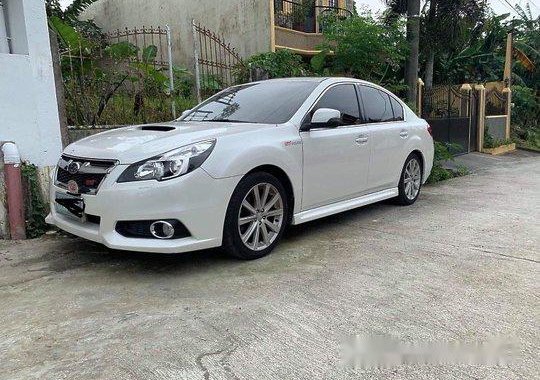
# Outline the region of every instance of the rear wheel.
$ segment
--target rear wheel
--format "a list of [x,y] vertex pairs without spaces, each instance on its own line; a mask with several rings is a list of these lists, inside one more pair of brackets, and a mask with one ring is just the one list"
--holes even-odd
[[234,192],[229,204],[225,221],[224,232],[224,247],[228,253],[235,257],[247,260],[260,258],[268,254],[274,249],[284,232],[288,218],[288,207],[285,189],[278,179],[271,174],[260,172],[250,174],[242,179]]
[[407,159],[404,165],[398,188],[399,190],[399,194],[397,198],[397,202],[402,205],[411,205],[416,202],[421,190],[423,171],[421,161],[417,154],[413,153]]

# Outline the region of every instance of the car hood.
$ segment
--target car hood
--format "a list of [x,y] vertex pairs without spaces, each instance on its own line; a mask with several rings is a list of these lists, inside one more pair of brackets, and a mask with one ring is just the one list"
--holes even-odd
[[143,160],[192,143],[250,131],[274,127],[276,125],[262,124],[215,122],[172,122],[166,123],[133,126],[115,129],[90,136],[71,144],[64,150],[65,154],[77,157],[93,159],[116,159],[122,164],[129,164]]

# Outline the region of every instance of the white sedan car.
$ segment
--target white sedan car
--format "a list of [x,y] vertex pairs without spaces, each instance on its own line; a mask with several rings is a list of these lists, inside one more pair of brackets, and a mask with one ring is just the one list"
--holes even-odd
[[116,249],[151,252],[176,253],[222,246],[231,254],[242,259],[259,258],[271,252],[289,224],[295,225],[394,197],[400,205],[414,204],[432,168],[434,149],[430,126],[393,94],[375,84],[347,78],[295,78],[263,81],[228,88],[183,114],[181,118],[173,122],[120,128],[85,138],[68,146],[59,161],[50,189],[51,212],[46,221],[70,233]]

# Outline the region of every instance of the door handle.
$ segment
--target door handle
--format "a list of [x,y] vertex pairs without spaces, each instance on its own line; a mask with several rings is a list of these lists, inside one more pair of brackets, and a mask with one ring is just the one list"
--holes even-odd
[[408,132],[406,130],[402,130],[400,133],[400,137],[405,138],[409,137],[408,136]]
[[360,135],[359,137],[355,139],[355,142],[358,144],[363,144],[367,143],[369,139],[368,136],[364,135]]

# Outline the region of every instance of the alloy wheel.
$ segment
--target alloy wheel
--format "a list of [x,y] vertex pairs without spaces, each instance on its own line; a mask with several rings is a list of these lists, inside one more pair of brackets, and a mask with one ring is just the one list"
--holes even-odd
[[405,193],[406,197],[410,200],[414,200],[417,196],[420,190],[422,173],[420,164],[417,159],[413,158],[409,162],[406,167],[404,177]]
[[242,201],[238,215],[238,229],[241,239],[245,246],[254,251],[260,251],[266,249],[275,241],[282,227],[284,213],[283,200],[277,188],[271,184],[267,183],[259,183],[251,188]]

